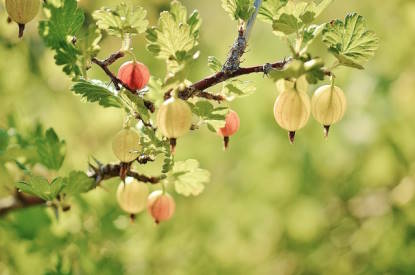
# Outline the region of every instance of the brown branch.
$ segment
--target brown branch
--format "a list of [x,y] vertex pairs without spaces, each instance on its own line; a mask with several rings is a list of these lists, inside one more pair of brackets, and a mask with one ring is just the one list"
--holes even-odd
[[[110,65],[114,63],[115,61],[124,56],[124,52],[117,52],[113,54],[108,58],[102,61],[94,57],[90,60],[94,63],[100,67],[106,74],[111,80],[112,84],[113,83],[116,90],[120,90],[122,86],[123,87],[127,90],[136,95],[137,95],[137,90],[132,89],[126,84],[114,75],[108,67]],[[155,111],[155,107],[153,103],[149,100],[143,99],[144,100],[144,104],[149,111],[153,113]]]
[[[15,194],[4,198],[0,199],[0,216],[6,215],[8,213],[15,210],[37,206],[48,205],[46,201],[42,199],[35,196],[27,195],[16,190]],[[122,170],[122,163],[112,164],[100,165],[96,168],[90,165],[91,169],[88,173],[89,177],[95,180],[95,186],[98,186],[102,181],[107,180],[113,178],[119,177]],[[151,177],[137,173],[128,169],[126,175],[134,178],[141,182],[151,184],[156,184],[160,182],[164,177]],[[153,160],[150,156],[142,155],[136,160],[140,163],[146,163]]]
[[240,68],[233,72],[228,74],[222,71],[210,76],[203,79],[195,83],[183,90],[179,92],[178,96],[183,99],[186,100],[194,96],[220,101],[226,99],[220,95],[216,95],[203,91],[220,83],[232,78],[253,73],[263,73],[267,74],[270,68],[273,69],[279,70],[283,69],[286,64],[291,60],[285,59],[271,64],[268,63],[263,65],[241,68]]

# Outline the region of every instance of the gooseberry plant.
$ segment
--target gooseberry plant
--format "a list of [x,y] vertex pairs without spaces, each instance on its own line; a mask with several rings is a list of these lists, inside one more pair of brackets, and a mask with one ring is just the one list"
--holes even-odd
[[[238,78],[243,75],[262,73],[275,83],[279,93],[274,106],[275,121],[289,133],[290,142],[294,142],[295,133],[307,124],[311,113],[324,128],[326,136],[331,125],[340,121],[346,111],[346,98],[343,91],[335,85],[335,69],[341,66],[362,70],[365,63],[374,55],[378,45],[378,39],[372,31],[367,30],[363,17],[355,13],[348,14],[343,21],[338,19],[315,25],[316,18],[328,7],[332,0],[313,1],[271,0],[222,0],[222,6],[235,24],[236,38],[224,62],[213,56],[208,57],[208,66],[214,73],[198,81],[191,81],[187,76],[199,54],[198,48],[201,20],[198,11],[189,12],[180,1],[171,1],[170,9],[162,12],[155,26],[149,26],[145,8],[121,3],[112,7],[102,8],[92,13],[93,22],[86,21],[84,12],[77,6],[77,0],[54,0],[41,3],[47,19],[40,21],[38,30],[46,46],[55,52],[55,61],[73,81],[71,90],[87,102],[96,103],[105,108],[118,108],[126,117],[119,133],[114,136],[112,150],[119,163],[103,164],[95,159],[91,160],[88,172],[74,171],[65,176],[47,178],[37,175],[33,169],[38,163],[57,174],[65,157],[65,144],[51,128],[44,133],[40,126],[26,137],[10,124],[9,129],[0,131],[0,155],[2,163],[13,161],[24,173],[23,180],[16,184],[17,189],[11,202],[2,208],[1,213],[27,206],[45,204],[58,209],[69,210],[68,197],[92,190],[108,179],[117,177],[121,179],[116,196],[121,208],[133,216],[146,208],[157,223],[171,218],[175,208],[173,197],[165,191],[170,187],[183,196],[199,195],[210,178],[209,172],[200,168],[198,161],[192,159],[181,161],[175,160],[174,153],[182,145],[176,141],[182,136],[205,125],[214,133],[224,139],[226,149],[230,137],[239,130],[240,120],[237,113],[228,107],[233,100],[253,94],[256,86]],[[270,24],[272,32],[288,45],[291,55],[282,60],[250,67],[241,67],[241,60],[249,43],[249,38],[257,19]],[[134,37],[145,34],[148,51],[156,58],[166,62],[166,75],[162,77],[154,75],[151,68],[140,62],[132,47]],[[21,26],[31,20],[36,4],[29,11],[23,2],[40,2],[36,1],[5,0],[10,18]],[[329,65],[321,58],[311,54],[309,46],[320,39],[337,61]],[[100,44],[106,35],[119,39],[120,46],[109,57],[100,59]],[[158,158],[165,158],[158,177],[150,177],[139,173],[140,167]],[[93,67],[103,70],[108,79],[91,79],[89,72]],[[310,100],[309,84],[329,82],[317,90]],[[159,190],[149,195],[147,184],[160,185]],[[111,67],[120,58],[126,62],[117,70]],[[219,84],[223,87],[218,93],[208,89]],[[21,21],[17,14],[25,19]]]

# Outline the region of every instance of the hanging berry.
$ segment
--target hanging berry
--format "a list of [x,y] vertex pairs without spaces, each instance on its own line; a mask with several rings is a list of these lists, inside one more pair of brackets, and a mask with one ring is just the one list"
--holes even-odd
[[128,213],[132,214],[136,214],[144,210],[146,206],[147,198],[149,193],[147,185],[131,177],[127,177],[124,182],[120,183],[117,190],[116,197],[121,209]]
[[40,7],[40,0],[6,0],[5,3],[7,12],[11,19],[18,24],[19,28],[19,33],[18,37],[21,38],[23,35],[24,29],[26,24],[35,18],[39,11]]
[[323,125],[325,132],[325,136],[327,137],[329,130],[331,125],[341,120],[345,113],[347,107],[347,103],[346,98],[343,91],[339,87],[332,85],[324,85],[316,90],[312,98],[311,104],[311,108],[313,116],[319,123]]
[[157,126],[163,135],[170,139],[171,148],[173,154],[174,152],[177,138],[182,136],[187,133],[190,129],[192,121],[192,114],[191,110],[189,106],[184,100],[172,97],[165,101],[160,107],[157,114]]
[[118,72],[118,78],[124,83],[132,90],[140,90],[144,88],[147,84],[150,78],[150,73],[147,67],[143,64],[139,62],[133,61],[128,61],[121,65]]
[[134,160],[139,156],[141,147],[140,142],[140,137],[138,133],[134,130],[130,129],[124,129],[117,133],[117,134],[113,140],[112,145],[113,152],[116,157],[122,162],[128,163]]
[[162,190],[158,190],[151,193],[148,198],[147,205],[148,210],[151,215],[154,219],[157,224],[163,221],[167,221],[172,217],[175,211],[175,202],[171,195],[166,192],[160,191]]
[[274,116],[276,121],[281,127],[289,132],[289,138],[291,143],[295,142],[294,141],[296,131],[304,127],[309,119],[310,113],[310,99],[307,93],[306,89],[307,85],[303,84],[297,86],[295,82],[288,81],[284,81],[282,84],[278,85],[279,89],[281,92],[275,102],[274,107]]
[[218,134],[224,138],[224,148],[227,149],[229,142],[229,137],[233,135],[239,130],[240,124],[240,120],[238,115],[235,111],[231,110],[230,110],[226,117],[225,122],[225,126],[222,128],[218,129]]

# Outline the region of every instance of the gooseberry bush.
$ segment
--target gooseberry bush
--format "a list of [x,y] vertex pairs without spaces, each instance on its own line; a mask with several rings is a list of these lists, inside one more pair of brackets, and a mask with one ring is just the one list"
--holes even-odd
[[[44,19],[39,22],[38,31],[45,44],[54,54],[55,62],[74,83],[70,90],[84,101],[97,104],[105,108],[118,108],[125,119],[118,133],[114,134],[112,149],[117,162],[108,165],[92,158],[87,172],[75,171],[53,178],[40,177],[34,170],[39,165],[58,174],[65,157],[65,142],[59,138],[52,128],[44,132],[39,125],[30,135],[21,134],[10,122],[10,130],[0,130],[0,154],[2,163],[13,161],[24,174],[24,180],[17,182],[13,201],[1,209],[2,214],[15,209],[42,204],[52,207],[57,211],[70,209],[70,197],[95,189],[105,180],[118,177],[120,181],[116,195],[120,208],[133,216],[147,209],[156,223],[171,219],[175,209],[175,201],[169,193],[171,189],[184,196],[198,196],[210,178],[210,173],[200,168],[196,159],[176,160],[173,154],[183,146],[178,139],[191,131],[206,126],[216,137],[224,139],[225,148],[228,147],[230,137],[237,133],[241,122],[236,111],[228,107],[233,100],[253,94],[256,86],[238,78],[243,75],[258,73],[265,75],[264,81],[274,81],[279,94],[275,102],[273,113],[277,124],[289,134],[289,139],[293,144],[296,132],[306,125],[311,114],[322,126],[327,137],[330,126],[341,120],[346,110],[346,97],[341,88],[336,86],[335,68],[341,67],[362,70],[365,63],[374,55],[378,45],[378,39],[372,31],[367,30],[363,17],[354,12],[344,18],[320,24],[313,23],[333,0],[311,1],[267,0],[222,0],[222,6],[234,23],[236,38],[224,63],[214,56],[209,57],[207,64],[214,74],[196,81],[187,78],[188,72],[199,57],[198,44],[202,21],[198,11],[189,12],[180,1],[171,1],[170,9],[161,12],[156,26],[149,26],[145,8],[120,3],[99,9],[91,14],[93,20],[87,20],[84,11],[77,7],[77,0],[30,1],[6,0],[6,6],[10,19],[19,25],[19,36],[23,35],[24,25],[33,19],[42,4]],[[250,67],[241,67],[241,60],[249,44],[249,38],[257,19],[270,24],[270,29],[289,49],[292,55],[281,60]],[[148,52],[166,63],[166,73],[163,77],[152,74],[152,68],[140,62],[140,57],[135,55],[132,40],[139,35],[146,36]],[[336,60],[332,65],[310,53],[309,46],[319,39]],[[152,177],[140,174],[140,167],[158,158],[164,159],[159,176]],[[100,44],[108,36],[118,39],[120,47],[107,57],[101,57]],[[92,67],[104,71],[106,79],[92,79],[89,73]],[[121,58],[124,62],[119,69],[110,66]],[[160,187],[149,195],[148,183]],[[208,89],[219,84],[223,88],[217,93]],[[310,84],[321,86],[310,96]]]

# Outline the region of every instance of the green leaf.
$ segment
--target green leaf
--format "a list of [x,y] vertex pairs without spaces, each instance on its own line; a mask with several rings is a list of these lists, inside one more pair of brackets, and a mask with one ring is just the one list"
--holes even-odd
[[0,155],[5,152],[7,148],[9,143],[9,136],[6,130],[2,129],[0,129]]
[[152,101],[157,106],[161,105],[164,101],[164,95],[165,91],[163,89],[163,84],[162,80],[153,76],[151,76],[150,80],[147,86],[150,90],[145,94],[145,98],[146,98]]
[[101,81],[97,80],[91,80],[89,81],[81,79],[72,86],[71,90],[75,93],[81,95],[81,97],[85,99],[89,102],[96,102],[100,105],[104,107],[111,107],[122,108],[123,105],[121,100],[118,95],[118,91],[117,91],[111,86],[107,85]]
[[247,81],[243,81],[236,79],[231,79],[233,80],[226,81],[223,86],[222,93],[222,94],[226,96],[228,101],[234,100],[235,98],[240,97],[248,96],[254,93],[256,89],[256,88],[251,82]]
[[224,9],[230,16],[233,20],[237,20],[248,21],[251,16],[255,11],[254,2],[254,0],[222,0],[222,6]]
[[55,58],[56,64],[65,66],[63,69],[66,74],[78,76],[81,75],[81,70],[77,61],[81,54],[81,53],[75,46],[72,40],[80,30],[84,21],[84,14],[81,10],[77,8],[77,0],[66,0],[64,1],[59,1],[60,5],[56,6],[50,2],[45,3],[44,6],[50,16],[46,20],[39,23],[39,33],[46,45],[56,51]]
[[191,195],[196,196],[200,194],[204,189],[204,184],[210,182],[210,175],[209,171],[199,168],[199,164],[197,160],[189,159],[189,160],[177,162],[175,163],[172,171],[175,181],[174,183],[176,192],[182,195],[187,196]]
[[194,11],[186,21],[187,12],[184,6],[179,1],[172,1],[170,12],[166,11],[162,12],[160,15],[157,27],[153,27],[147,30],[147,49],[157,58],[165,60],[168,66],[168,72],[176,72],[182,69],[181,65],[185,64],[190,61],[198,57],[196,53],[196,46],[198,45],[199,31],[201,22],[197,11]]
[[44,138],[38,138],[36,142],[37,152],[39,157],[39,161],[49,169],[58,170],[62,166],[65,156],[65,152],[66,146],[65,141],[59,139],[54,130],[51,128],[46,131]]
[[214,56],[209,56],[208,59],[208,66],[212,71],[216,73],[216,72],[220,72],[222,70],[223,64]]
[[338,59],[341,65],[347,66],[359,69],[364,69],[363,64],[367,62],[372,57],[373,57],[379,45],[379,40],[375,33],[372,31],[367,30],[363,17],[355,13],[346,16],[345,22],[338,20],[332,22],[325,25],[322,33],[323,41],[326,45],[331,53]]
[[134,110],[133,111],[137,112],[141,117],[143,119],[146,121],[148,121],[150,119],[150,115],[149,111],[145,106],[143,98],[135,94],[134,94],[127,90],[125,90],[124,93],[130,101],[132,106],[134,107]]
[[288,1],[289,0],[264,0],[258,14],[258,18],[270,24],[273,24],[274,20],[278,18],[280,9],[286,5]]
[[66,179],[66,185],[64,190],[62,191],[66,194],[71,195],[75,195],[87,192],[94,188],[95,184],[94,180],[88,177],[84,172],[78,171],[72,171]]
[[148,26],[148,22],[146,18],[147,12],[141,7],[130,7],[124,3],[120,3],[115,9],[106,8],[102,8],[99,10],[94,12],[92,16],[97,21],[96,23],[99,29],[106,31],[110,35],[118,37],[123,37],[127,34],[134,35],[145,32]]
[[23,192],[28,193],[43,199],[43,200],[50,201],[56,198],[58,194],[62,191],[66,184],[65,179],[59,177],[54,179],[50,184],[45,178],[37,176],[33,176],[26,182],[22,181],[16,183],[16,187]]
[[230,110],[226,107],[215,107],[208,101],[203,100],[197,102],[193,106],[193,104],[190,105],[193,113],[200,117],[202,123],[206,124],[209,130],[216,132],[220,128],[225,127],[225,122],[226,116]]
[[97,29],[94,25],[89,25],[88,28],[83,28],[80,32],[76,38],[76,45],[77,47],[80,51],[82,55],[82,60],[84,64],[85,67],[89,61],[90,61],[92,57],[96,57],[96,56],[100,50],[100,48],[99,44],[102,38],[101,30]]

